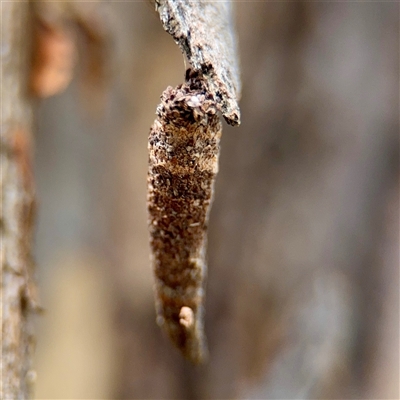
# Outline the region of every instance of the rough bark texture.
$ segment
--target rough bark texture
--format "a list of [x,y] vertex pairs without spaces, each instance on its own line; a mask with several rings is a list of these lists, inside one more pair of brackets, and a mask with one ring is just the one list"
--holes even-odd
[[30,315],[35,304],[34,295],[34,286],[32,278],[33,266],[31,255],[31,243],[34,206],[33,185],[30,158],[30,136],[32,119],[31,106],[26,94],[27,60],[28,52],[27,29],[30,25],[28,3],[20,2],[6,2],[1,5],[2,68],[1,73],[2,90],[1,95],[2,104],[1,121],[1,177],[0,184],[2,205],[0,218],[1,240],[1,258],[2,280],[1,288],[2,310],[2,362],[1,366],[2,386],[1,399],[13,400],[29,398],[30,384],[35,374],[30,370],[33,342]]
[[207,83],[209,92],[212,93],[218,104],[224,117],[229,124],[234,125],[240,124],[240,112],[238,104],[241,88],[235,37],[232,19],[231,2],[216,2],[198,1],[190,2],[183,0],[159,0],[156,5],[165,30],[170,33],[195,70],[202,72]]
[[196,73],[191,76],[189,71],[187,82],[174,89],[170,87],[163,93],[161,105],[157,109],[157,118],[151,130],[149,138],[149,172],[148,179],[149,191],[148,202],[153,266],[156,277],[156,291],[158,315],[158,323],[165,328],[172,340],[182,351],[185,356],[195,363],[201,362],[206,355],[202,318],[203,286],[206,273],[205,252],[207,225],[210,204],[212,200],[214,180],[218,170],[219,141],[222,133],[222,128],[212,94],[208,93],[202,76]]

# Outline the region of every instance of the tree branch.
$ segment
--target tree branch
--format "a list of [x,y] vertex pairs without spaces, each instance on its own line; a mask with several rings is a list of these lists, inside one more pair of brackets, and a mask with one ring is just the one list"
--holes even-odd
[[232,6],[230,2],[218,2],[196,1],[190,2],[183,0],[159,0],[156,7],[159,13],[164,28],[174,39],[188,59],[194,70],[202,73],[208,85],[209,92],[214,96],[220,108],[221,113],[229,124],[234,125],[240,124],[240,112],[238,104],[241,88],[238,58],[232,13]]

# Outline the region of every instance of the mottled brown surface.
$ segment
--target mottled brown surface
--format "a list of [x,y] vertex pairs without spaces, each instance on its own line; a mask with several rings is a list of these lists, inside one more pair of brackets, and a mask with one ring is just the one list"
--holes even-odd
[[[205,249],[208,214],[213,192],[213,182],[218,169],[219,141],[222,129],[212,95],[208,94],[202,77],[188,72],[186,83],[174,89],[169,86],[161,97],[162,102],[157,109],[157,118],[151,130],[149,138],[149,166],[148,183],[149,187],[148,202],[153,267],[156,277],[156,293],[159,324],[164,327],[173,341],[192,362],[200,362],[206,356],[206,348],[202,324],[203,283],[206,274]],[[189,307],[193,311],[194,323],[186,323],[191,317]]]

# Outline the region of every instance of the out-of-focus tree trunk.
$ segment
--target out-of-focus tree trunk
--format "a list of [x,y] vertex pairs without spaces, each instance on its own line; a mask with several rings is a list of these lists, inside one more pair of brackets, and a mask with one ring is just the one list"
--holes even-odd
[[[146,261],[145,217],[137,210],[144,207],[144,188],[135,177],[144,175],[145,161],[147,105],[132,101],[132,112],[121,148],[124,173],[120,174],[118,227],[120,270],[121,303],[117,325],[120,330],[123,360],[117,397],[182,398],[342,398],[361,395],[363,374],[360,359],[352,354],[355,347],[364,355],[366,309],[376,300],[360,301],[371,292],[366,281],[360,278],[367,269],[370,276],[380,273],[371,256],[375,248],[379,217],[384,209],[381,200],[394,166],[386,156],[397,139],[393,134],[396,122],[395,95],[386,82],[396,82],[396,66],[391,55],[395,45],[391,38],[398,22],[390,17],[390,6],[377,5],[299,3],[265,3],[236,7],[243,79],[242,124],[238,129],[224,129],[221,145],[221,161],[210,225],[208,261],[209,269],[205,323],[210,349],[210,363],[196,369],[184,363],[157,333],[151,299],[145,289],[149,278]],[[142,46],[136,47],[142,65],[149,63],[146,79],[137,81],[140,70],[132,74],[130,93],[153,90],[172,65],[179,70],[179,63],[172,63],[171,49],[164,44],[162,34],[154,33],[154,40],[143,27]],[[387,48],[380,46],[375,36],[368,34],[372,26],[384,38]],[[153,43],[157,43],[157,55],[150,55]]]
[[[76,84],[62,96],[44,104],[38,141],[38,181],[43,206],[38,248],[44,280],[57,270],[50,286],[56,293],[45,303],[50,312],[42,320],[51,335],[39,341],[42,369],[38,368],[38,398],[98,398],[101,392],[103,398],[193,399],[238,398],[276,399],[339,398],[397,398],[398,358],[388,361],[387,354],[394,351],[398,335],[398,299],[392,284],[398,281],[398,255],[385,250],[398,246],[398,226],[391,228],[396,212],[388,216],[387,196],[398,176],[398,3],[270,3],[235,4],[242,71],[241,127],[224,127],[221,145],[221,161],[209,227],[208,275],[205,325],[210,351],[209,364],[196,368],[185,362],[156,326],[149,254],[146,207],[147,138],[161,91],[182,82],[185,68],[179,48],[161,26],[158,14],[143,2],[117,2],[112,4],[115,51],[115,77],[113,92],[102,123],[89,129],[76,100]],[[108,274],[96,266],[89,274],[105,274],[113,297],[98,286],[86,287],[91,275],[84,273],[84,265],[65,257],[57,264],[52,261],[66,254],[78,255],[87,248],[110,265]],[[114,386],[107,389],[107,381],[97,369],[98,365],[113,368]],[[100,322],[115,331],[116,341],[111,347],[108,336],[100,337]],[[115,307],[115,319],[110,323],[103,302]],[[95,381],[103,382],[94,396],[88,394]],[[75,391],[67,391],[70,382],[80,383]],[[111,353],[114,365],[106,361]],[[86,335],[76,335],[78,328]]]
[[31,314],[35,304],[35,289],[33,281],[33,266],[31,254],[32,231],[34,212],[34,190],[30,159],[31,153],[32,109],[27,92],[27,74],[29,51],[29,33],[30,21],[29,4],[25,2],[6,2],[1,4],[1,38],[1,59],[2,63],[1,74],[2,89],[1,94],[1,212],[1,255],[2,283],[1,288],[2,310],[2,368],[1,372],[2,386],[1,398],[6,400],[25,399],[29,397],[31,383],[34,377],[31,365],[33,342]]

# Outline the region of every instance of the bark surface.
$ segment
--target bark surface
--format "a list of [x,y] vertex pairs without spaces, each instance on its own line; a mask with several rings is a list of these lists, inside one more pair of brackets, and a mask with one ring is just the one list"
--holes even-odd
[[30,158],[32,114],[31,104],[26,93],[28,45],[27,34],[30,24],[28,3],[20,2],[2,2],[1,13],[2,24],[1,31],[1,60],[2,64],[1,73],[1,148],[0,152],[1,174],[0,184],[1,202],[0,228],[1,232],[1,273],[2,329],[1,398],[11,400],[28,398],[31,384],[35,375],[31,368],[31,359],[33,347],[32,325],[30,317],[35,306],[35,289],[32,278],[33,266],[31,255],[31,244],[34,207],[34,191]]
[[174,39],[188,59],[194,70],[201,71],[207,83],[209,92],[212,93],[217,102],[224,117],[229,124],[234,125],[240,124],[240,112],[238,102],[241,89],[238,58],[232,13],[232,6],[230,2],[213,2],[201,1],[189,2],[182,0],[161,0],[156,4],[164,28]]

